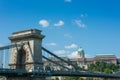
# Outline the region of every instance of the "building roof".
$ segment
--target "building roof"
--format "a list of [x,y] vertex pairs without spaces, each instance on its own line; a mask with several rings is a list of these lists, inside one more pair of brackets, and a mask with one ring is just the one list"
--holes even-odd
[[93,61],[93,58],[86,58],[86,61]]
[[110,57],[115,58],[117,57],[114,55],[97,55],[94,57],[108,57],[106,58]]
[[93,58],[95,59],[103,59],[101,60],[105,59],[104,60],[112,59],[116,59],[118,58],[114,55],[98,55]]
[[78,52],[84,52],[83,48],[81,46],[78,50]]

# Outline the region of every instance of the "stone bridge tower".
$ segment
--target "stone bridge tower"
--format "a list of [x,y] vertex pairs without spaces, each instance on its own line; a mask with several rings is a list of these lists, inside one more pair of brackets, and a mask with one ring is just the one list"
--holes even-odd
[[39,69],[43,67],[42,58],[42,49],[41,51],[42,40],[45,36],[41,34],[41,31],[36,29],[29,29],[31,30],[27,30],[16,32],[14,32],[11,37],[8,38],[10,39],[12,44],[23,44],[21,45],[16,45],[16,47],[13,47],[11,53],[10,63],[9,65],[11,69],[23,69],[27,71],[31,71],[35,69],[36,69],[40,68]]

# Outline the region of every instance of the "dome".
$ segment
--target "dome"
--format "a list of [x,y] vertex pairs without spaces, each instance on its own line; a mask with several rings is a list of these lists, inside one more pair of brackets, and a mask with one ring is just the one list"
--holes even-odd
[[84,51],[81,47],[80,49],[79,47],[78,52],[84,52]]
[[83,49],[80,47],[78,50],[78,57],[81,58],[85,58],[85,54]]

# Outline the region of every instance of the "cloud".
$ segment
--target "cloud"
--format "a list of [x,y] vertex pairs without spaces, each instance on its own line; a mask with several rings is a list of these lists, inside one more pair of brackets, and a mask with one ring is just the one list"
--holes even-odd
[[85,54],[86,59],[87,58],[91,58],[91,55],[87,54]]
[[61,19],[59,22],[54,24],[54,26],[59,27],[64,25],[64,23]]
[[81,14],[80,17],[84,17],[84,14]]
[[63,0],[66,2],[72,2],[72,0]]
[[64,34],[64,37],[71,38],[73,37],[69,34]]
[[56,46],[57,44],[53,42],[49,43],[46,43],[47,46]]
[[4,45],[0,44],[0,48],[1,47]]
[[75,51],[68,55],[69,58],[77,58],[78,57],[78,53],[79,52]]
[[58,50],[53,52],[56,54],[67,54],[68,52],[69,51],[62,50]]
[[64,47],[67,49],[73,49],[79,47],[75,44],[72,44]]
[[84,18],[88,16],[85,12],[85,14],[81,14],[80,17],[83,18]]
[[49,26],[49,22],[47,20],[43,19],[39,21],[39,24],[43,27],[45,28]]
[[85,28],[86,26],[80,19],[78,20],[74,20],[75,24],[81,28]]

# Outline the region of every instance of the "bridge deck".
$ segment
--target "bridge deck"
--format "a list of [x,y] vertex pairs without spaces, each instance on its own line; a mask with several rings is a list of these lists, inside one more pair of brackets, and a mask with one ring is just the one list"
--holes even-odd
[[[70,70],[66,67],[58,63],[54,62],[48,58],[43,56],[42,54],[43,58],[44,58],[48,60],[49,61],[50,61],[55,64],[67,69],[68,70],[70,71],[52,71],[46,70],[48,71],[44,70],[35,70],[31,72],[26,72],[25,70],[11,69],[0,68],[0,75],[2,76],[11,77],[15,77],[13,76],[18,77],[16,76],[21,77],[41,77],[46,76],[44,77],[51,76],[74,76],[89,77],[93,77],[108,78],[120,78],[120,75],[116,74],[108,74],[98,73],[86,71],[81,71],[82,69],[75,65],[57,56],[51,52],[46,49],[42,47],[42,49],[48,53],[49,54],[53,56],[63,62],[69,64],[67,65],[71,65],[74,69],[75,68],[74,70],[76,71],[72,71]],[[0,47],[0,50],[9,49],[7,48],[15,47],[16,45],[16,44],[12,45],[9,45],[4,47]],[[23,44],[19,44],[19,45],[17,44],[17,46],[20,46],[25,44],[25,43]]]
[[38,71],[27,72],[23,70],[9,69],[0,69],[0,74],[1,76],[14,77],[14,76],[19,77],[17,76],[22,77],[41,77],[46,76],[44,77],[51,76],[74,76],[89,77],[94,77],[109,78],[120,78],[120,76],[119,75],[111,74],[104,74],[100,73],[86,72],[81,72],[67,71],[48,71],[42,70],[44,71],[36,70]]

